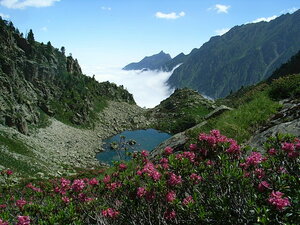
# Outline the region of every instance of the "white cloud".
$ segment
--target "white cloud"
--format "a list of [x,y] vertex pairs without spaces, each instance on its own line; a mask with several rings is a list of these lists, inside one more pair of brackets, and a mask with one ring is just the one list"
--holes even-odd
[[293,7],[288,9],[287,9],[280,12],[281,14],[290,13],[291,14],[298,10],[300,8]]
[[9,19],[10,17],[10,16],[6,14],[0,13],[0,15],[2,18],[3,19]]
[[217,4],[213,7],[207,9],[210,10],[214,10],[218,12],[216,13],[228,13],[228,10],[232,7],[229,5],[225,5]]
[[107,68],[96,66],[83,66],[83,70],[88,72],[88,74],[95,74],[95,79],[100,82],[109,81],[117,84],[118,85],[122,85],[131,93],[132,93],[137,104],[142,107],[152,108],[159,104],[163,100],[170,96],[171,92],[172,92],[166,84],[166,82],[171,75],[173,72],[152,71],[144,71],[138,70],[126,71],[119,68]]
[[266,22],[270,22],[270,21],[275,19],[276,18],[278,17],[275,15],[274,15],[270,17],[264,17],[258,18],[253,21],[252,22],[252,23],[256,23],[264,21]]
[[43,7],[47,7],[52,6],[55,2],[59,2],[61,0],[0,0],[0,5],[1,5],[8,8],[15,9],[23,9],[29,7],[37,7],[35,8]]
[[177,14],[177,13],[174,12],[168,13],[157,12],[155,15],[157,18],[162,19],[177,19],[181,17],[184,17],[186,15],[185,12],[181,12]]
[[113,8],[109,7],[102,6],[101,9],[104,10],[111,11],[112,9]]
[[44,26],[44,27],[41,28],[41,31],[47,32],[48,30],[48,28]]
[[226,33],[231,29],[227,28],[223,28],[221,29],[215,30],[215,32],[216,34],[221,36],[222,35]]

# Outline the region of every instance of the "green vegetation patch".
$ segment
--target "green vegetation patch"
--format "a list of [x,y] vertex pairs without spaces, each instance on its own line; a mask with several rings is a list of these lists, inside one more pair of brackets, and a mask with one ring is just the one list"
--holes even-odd
[[231,137],[236,139],[238,142],[242,142],[248,140],[253,132],[261,125],[263,125],[271,115],[275,113],[281,106],[280,104],[272,100],[268,95],[268,91],[262,91],[264,92],[259,92],[252,96],[252,100],[231,111],[226,112],[218,117],[213,119],[209,120],[207,124],[203,127],[191,130],[188,134],[190,136],[194,136],[201,132],[207,132],[212,129],[219,129],[223,133]]

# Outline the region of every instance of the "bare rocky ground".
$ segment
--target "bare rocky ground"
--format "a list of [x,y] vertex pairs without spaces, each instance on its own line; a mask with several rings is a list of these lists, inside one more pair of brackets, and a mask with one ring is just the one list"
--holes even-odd
[[[21,141],[26,144],[27,148],[31,150],[34,155],[34,158],[15,153],[8,153],[7,148],[0,144],[0,153],[5,152],[15,158],[30,164],[34,164],[38,167],[41,167],[47,174],[56,175],[60,175],[66,172],[70,168],[92,168],[100,165],[99,161],[95,158],[97,152],[101,151],[102,140],[125,130],[129,130],[147,128],[150,126],[150,122],[143,115],[146,110],[135,105],[131,105],[127,103],[113,102],[109,102],[108,106],[104,111],[99,114],[99,120],[93,129],[85,129],[68,126],[53,118],[50,119],[51,125],[45,128],[36,129],[32,129],[29,135],[24,135],[11,128],[0,126],[0,132],[11,138]],[[38,175],[43,176],[46,174],[40,173]],[[0,162],[1,167],[1,159]]]

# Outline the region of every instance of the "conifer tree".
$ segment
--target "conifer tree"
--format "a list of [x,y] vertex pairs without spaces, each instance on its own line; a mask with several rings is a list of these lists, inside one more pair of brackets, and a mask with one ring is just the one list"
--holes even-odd
[[34,44],[35,41],[34,36],[32,29],[31,28],[27,36],[27,39],[30,44]]

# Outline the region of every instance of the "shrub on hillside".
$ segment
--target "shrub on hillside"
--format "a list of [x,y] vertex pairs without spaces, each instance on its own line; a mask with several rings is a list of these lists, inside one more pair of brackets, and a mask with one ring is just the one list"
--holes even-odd
[[[297,224],[299,216],[299,198],[300,194],[299,185],[299,164],[300,140],[290,136],[278,136],[269,140],[266,144],[266,153],[251,151],[247,147],[243,148],[234,140],[221,135],[219,131],[213,130],[208,134],[201,133],[198,137],[196,143],[190,145],[189,149],[174,153],[171,147],[166,148],[162,156],[150,161],[146,151],[134,154],[131,163],[116,163],[113,171],[106,173],[102,170],[93,178],[77,178],[71,179],[63,178],[33,183],[11,189],[3,187],[0,193],[0,224],[11,223],[25,224],[29,221],[33,224],[224,224],[224,220],[229,224]],[[3,171],[4,177],[13,175]]]
[[296,74],[298,75],[292,75],[284,77],[282,77],[272,82],[270,92],[270,96],[276,100],[288,98],[299,98],[300,96],[300,74]]

